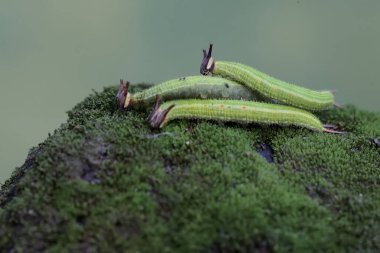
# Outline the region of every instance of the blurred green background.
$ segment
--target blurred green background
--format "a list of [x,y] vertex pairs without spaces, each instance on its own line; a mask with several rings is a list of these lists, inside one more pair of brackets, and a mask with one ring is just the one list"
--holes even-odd
[[121,77],[134,82],[159,82],[181,76],[198,74],[201,57],[201,49],[207,47],[209,42],[214,42],[214,55],[216,59],[231,60],[247,64],[281,79],[315,89],[337,89],[337,101],[343,104],[350,103],[369,110],[378,111],[380,88],[378,77],[380,62],[380,1],[337,0],[333,1],[307,1],[301,0],[265,1],[145,0],[113,1],[89,0],[41,1],[1,0],[0,5],[0,89],[0,184],[9,177],[14,168],[22,164],[29,149],[43,140],[66,119],[66,112],[90,93],[92,89],[99,91],[105,86],[116,84]]

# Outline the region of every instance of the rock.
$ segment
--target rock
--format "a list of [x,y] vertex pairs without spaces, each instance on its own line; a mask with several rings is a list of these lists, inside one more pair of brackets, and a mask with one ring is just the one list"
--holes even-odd
[[[0,191],[0,250],[7,252],[35,252],[39,251],[78,252],[119,252],[123,251],[156,252],[325,252],[375,252],[380,250],[380,158],[379,149],[367,139],[380,135],[380,115],[359,110],[352,106],[319,113],[319,117],[326,123],[339,123],[351,134],[341,135],[323,134],[297,128],[275,127],[261,127],[256,125],[220,124],[204,121],[192,121],[190,132],[188,122],[183,120],[175,121],[162,130],[151,130],[145,120],[148,113],[135,111],[119,112],[115,106],[116,87],[109,87],[102,92],[91,95],[70,111],[68,121],[37,148],[33,149],[24,165],[17,169]],[[271,164],[256,152],[257,146],[270,159]]]

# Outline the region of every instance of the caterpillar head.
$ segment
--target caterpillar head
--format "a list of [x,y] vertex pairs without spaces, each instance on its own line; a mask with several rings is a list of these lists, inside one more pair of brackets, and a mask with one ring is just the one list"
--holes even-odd
[[166,117],[169,112],[175,105],[175,104],[170,105],[168,108],[163,110],[160,108],[161,104],[161,99],[159,95],[157,95],[154,107],[152,111],[148,117],[148,120],[152,128],[162,128],[163,126],[166,122]]
[[125,86],[124,85],[124,80],[122,79],[120,79],[120,85],[119,90],[116,96],[117,104],[119,109],[123,109],[128,107],[130,104],[131,100],[130,95],[128,92],[129,85],[129,81],[126,81]]
[[205,52],[207,51],[203,49],[203,58],[200,69],[200,73],[203,75],[206,75],[213,71],[213,70],[215,66],[214,60],[212,57],[212,50],[213,44],[211,44],[210,43],[208,52]]

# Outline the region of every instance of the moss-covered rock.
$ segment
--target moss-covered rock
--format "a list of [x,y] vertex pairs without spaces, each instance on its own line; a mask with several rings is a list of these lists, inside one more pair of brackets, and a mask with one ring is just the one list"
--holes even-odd
[[68,121],[43,143],[31,151],[26,161],[2,187],[0,194],[0,248],[2,252],[33,252],[45,250],[52,252],[283,252],[380,252],[380,150],[379,146],[380,128],[380,115],[359,110],[352,106],[320,113],[323,122],[337,124],[350,133],[343,135],[322,134],[296,128],[266,127],[252,125],[223,124],[203,121],[175,121],[162,130],[151,130],[146,122],[147,113],[132,111],[122,112],[115,109],[115,86],[87,98],[70,111]]

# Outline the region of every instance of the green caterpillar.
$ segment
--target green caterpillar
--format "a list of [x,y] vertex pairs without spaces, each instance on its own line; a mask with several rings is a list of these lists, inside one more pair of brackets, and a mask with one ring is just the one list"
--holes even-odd
[[291,125],[301,127],[320,132],[339,133],[343,133],[328,128],[321,123],[317,117],[306,111],[289,106],[263,103],[259,102],[231,100],[204,100],[194,99],[169,101],[161,105],[160,97],[157,95],[155,106],[148,119],[152,128],[161,128],[169,121],[175,119],[190,119],[194,118],[201,119],[249,123],[268,124],[276,124],[284,126]]
[[330,91],[316,91],[294,85],[277,79],[267,75],[251,67],[239,63],[220,61],[214,61],[212,57],[212,44],[210,44],[208,52],[203,49],[203,59],[200,70],[201,74],[206,75],[210,73],[232,80],[245,85],[250,88],[256,91],[264,96],[289,105],[308,110],[321,110],[326,109],[334,104],[334,94]]
[[157,94],[161,95],[164,99],[189,98],[223,98],[249,100],[257,100],[257,94],[253,91],[246,87],[233,81],[219,77],[201,76],[189,76],[171,80],[153,86],[140,92],[134,94],[128,93],[129,83],[127,81],[124,87],[124,81],[120,79],[120,87],[117,95],[116,96],[119,109],[127,108],[131,106],[144,106],[153,103]]

